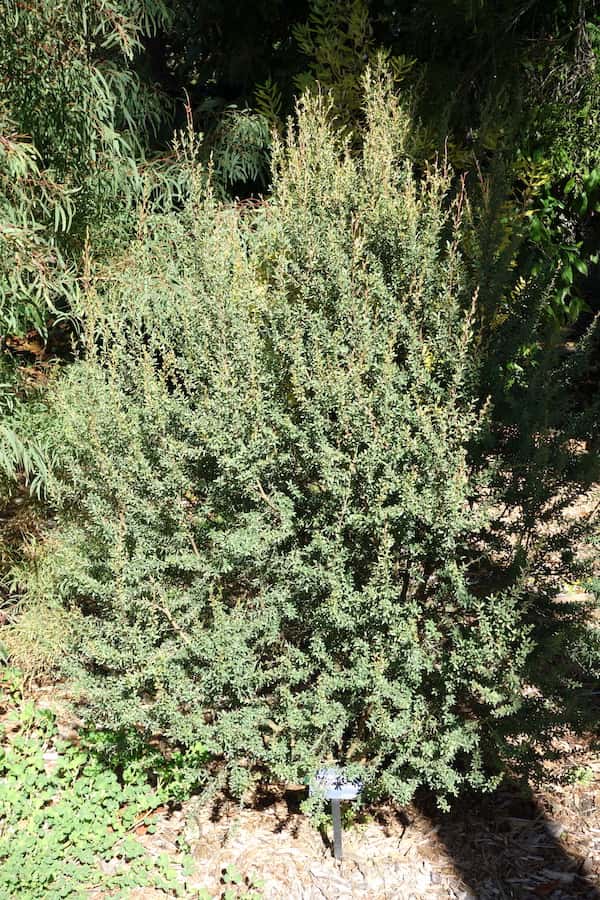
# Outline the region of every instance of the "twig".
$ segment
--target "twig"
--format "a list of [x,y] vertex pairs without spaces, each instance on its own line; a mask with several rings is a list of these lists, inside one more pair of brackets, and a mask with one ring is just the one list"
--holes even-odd
[[149,816],[156,812],[160,807],[166,805],[163,799],[154,806],[147,810],[143,816],[134,821],[134,823],[126,830],[126,834],[131,832],[141,825],[145,823]]
[[[183,642],[188,648],[194,650],[193,645],[190,639],[174,619],[171,612],[163,600],[159,602],[155,602],[155,606],[163,613],[171,625],[173,629],[179,636]],[[161,591],[155,583],[155,597],[156,595],[156,590]]]
[[592,521],[593,520],[600,509],[600,500],[598,500],[598,501],[587,515],[586,519],[588,523]]
[[282,518],[281,512],[266,493],[259,479],[257,479],[256,484],[260,495],[263,500],[277,515],[281,520]]

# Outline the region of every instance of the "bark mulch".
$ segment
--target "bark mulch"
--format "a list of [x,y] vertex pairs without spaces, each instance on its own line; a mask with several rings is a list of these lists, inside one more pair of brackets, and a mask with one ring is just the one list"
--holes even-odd
[[[507,898],[531,898],[600,900],[600,759],[579,737],[563,742],[564,757],[549,786],[542,793],[526,795],[517,788],[505,788],[488,797],[460,804],[450,813],[441,815],[425,797],[403,810],[389,806],[375,810],[344,830],[344,859],[340,864],[332,858],[330,833],[320,834],[299,811],[299,794],[281,792],[259,797],[253,806],[244,808],[222,798],[202,807],[193,800],[159,818],[156,833],[139,837],[151,852],[175,853],[182,840],[191,848],[196,866],[189,897],[202,887],[215,899],[227,896],[222,874],[231,866],[247,880],[231,896],[245,896],[254,880],[262,881],[261,893],[265,900],[334,900],[353,897],[374,900],[442,900],[503,900]],[[570,781],[563,778],[566,772],[576,773]]]

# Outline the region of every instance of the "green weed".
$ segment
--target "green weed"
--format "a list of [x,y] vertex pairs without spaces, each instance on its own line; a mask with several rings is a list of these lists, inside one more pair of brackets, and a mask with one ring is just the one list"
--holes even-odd
[[[160,769],[153,753],[117,757],[118,768],[108,766],[110,740],[104,735],[86,735],[78,746],[59,739],[54,714],[23,697],[18,673],[7,668],[1,676],[0,695],[5,730],[0,751],[0,896],[22,900],[87,897],[93,888],[124,896],[133,887],[156,887],[168,892],[170,897],[186,894],[173,862],[165,853],[154,859],[134,836],[135,827],[145,823],[152,830],[153,812],[169,795],[171,788],[182,786],[176,774],[159,778],[155,787],[148,782],[149,768]],[[165,772],[180,773],[177,764],[165,763]]]

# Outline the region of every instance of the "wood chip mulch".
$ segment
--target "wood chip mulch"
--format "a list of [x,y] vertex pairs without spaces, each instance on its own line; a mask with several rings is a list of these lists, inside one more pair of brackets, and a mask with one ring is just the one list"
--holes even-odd
[[[300,794],[282,793],[260,797],[252,807],[243,808],[225,799],[204,807],[193,800],[159,818],[156,833],[139,838],[151,852],[176,853],[183,841],[191,850],[197,869],[187,889],[191,900],[202,887],[215,899],[227,896],[222,873],[231,865],[249,881],[260,878],[264,900],[337,900],[341,898],[368,898],[372,900],[503,900],[507,898],[562,900],[600,900],[600,758],[580,738],[571,739],[561,764],[563,772],[576,770],[581,775],[573,784],[556,774],[556,780],[542,794],[525,796],[519,789],[504,789],[486,798],[459,804],[450,814],[441,814],[424,798],[406,809],[380,808],[344,831],[344,859],[340,864],[331,857],[331,833],[322,834],[311,826],[299,809]],[[243,897],[249,886],[241,886],[233,896]]]

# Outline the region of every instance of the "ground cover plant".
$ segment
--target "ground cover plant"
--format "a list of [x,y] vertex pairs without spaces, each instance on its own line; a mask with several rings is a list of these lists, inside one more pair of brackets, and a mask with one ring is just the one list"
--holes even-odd
[[48,490],[58,521],[28,582],[29,602],[42,604],[57,597],[69,612],[72,638],[63,669],[79,687],[88,717],[98,726],[139,729],[187,748],[198,740],[219,760],[231,789],[241,794],[257,776],[297,782],[329,758],[362,769],[370,794],[406,801],[421,784],[432,788],[442,802],[468,785],[482,789],[496,783],[502,748],[497,725],[521,704],[521,681],[530,644],[518,589],[475,597],[466,579],[465,552],[485,522],[484,471],[470,469],[467,450],[485,428],[485,408],[478,404],[472,322],[474,298],[459,249],[464,194],[452,195],[450,172],[433,165],[417,180],[404,151],[409,122],[384,76],[370,76],[366,85],[364,146],[358,156],[348,153],[324,98],[306,98],[285,141],[276,147],[273,196],[255,211],[216,202],[201,171],[188,207],[179,214],[147,216],[121,264],[98,279],[82,299],[86,352],[50,390],[51,443],[57,460]]
[[[60,737],[53,714],[24,695],[19,672],[6,668],[2,673],[0,700],[2,720],[2,744],[0,750],[0,893],[7,898],[82,898],[102,889],[111,895],[126,896],[130,887],[160,888],[175,897],[185,894],[185,877],[180,877],[194,866],[183,850],[179,859],[150,856],[136,838],[135,830],[143,824],[152,830],[153,811],[173,796],[173,767],[147,750],[142,754],[129,752],[120,759],[102,753],[111,742],[110,736],[91,733],[71,744]],[[147,774],[153,767],[167,777],[152,787]]]

